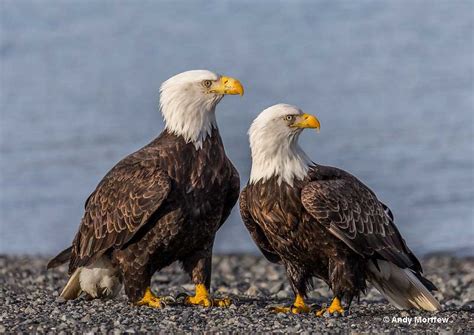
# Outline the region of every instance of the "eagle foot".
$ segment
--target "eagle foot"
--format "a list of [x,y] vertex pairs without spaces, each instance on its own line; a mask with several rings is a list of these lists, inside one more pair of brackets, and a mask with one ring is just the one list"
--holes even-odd
[[208,297],[204,298],[202,298],[194,296],[189,296],[184,300],[185,305],[193,306],[194,305],[206,307],[218,307],[227,308],[231,305],[232,301],[228,298],[216,299],[212,299]]
[[338,316],[343,316],[345,315],[345,311],[342,306],[340,301],[339,298],[335,297],[329,307],[323,307],[319,310],[316,312],[316,316],[320,317],[325,316],[323,317]]
[[183,300],[184,305],[193,306],[213,307],[217,307],[228,308],[233,302],[228,298],[216,299],[218,298],[211,298],[206,288],[203,284],[197,284],[196,287],[196,292],[194,296],[189,296],[186,294],[182,294],[178,295],[177,300],[184,297],[184,302]]
[[164,301],[162,301],[159,297],[155,296],[149,287],[147,287],[147,288],[144,295],[142,299],[136,303],[137,305],[142,306],[144,305],[150,307],[154,308],[158,308],[160,309],[164,307]]
[[297,294],[297,295],[294,302],[290,307],[280,306],[271,307],[270,310],[271,311],[275,313],[287,313],[300,314],[309,313],[311,310],[311,308],[305,304],[303,297],[299,294]]
[[270,311],[274,313],[283,313],[302,314],[309,313],[311,309],[307,306],[297,306],[293,305],[288,307],[282,306],[276,306],[270,307]]

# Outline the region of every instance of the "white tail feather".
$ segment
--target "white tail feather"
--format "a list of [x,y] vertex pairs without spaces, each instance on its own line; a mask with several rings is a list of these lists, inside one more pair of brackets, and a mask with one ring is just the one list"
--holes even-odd
[[434,296],[429,291],[410,269],[403,269],[390,262],[377,260],[379,270],[373,262],[369,262],[369,269],[371,273],[369,280],[389,302],[399,309],[408,309],[415,308],[433,312],[441,310],[441,306]]
[[60,295],[60,297],[61,297],[67,300],[72,300],[77,298],[81,293],[81,287],[79,279],[80,277],[81,268],[77,268],[74,272],[69,279],[67,283],[63,289]]

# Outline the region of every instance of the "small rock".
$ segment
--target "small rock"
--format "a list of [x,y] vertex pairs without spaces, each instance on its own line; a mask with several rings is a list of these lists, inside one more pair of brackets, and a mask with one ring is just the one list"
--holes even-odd
[[192,284],[185,284],[180,286],[182,287],[182,288],[187,291],[194,291],[194,285]]
[[280,291],[276,294],[276,297],[279,299],[284,299],[289,297],[291,295],[286,291],[282,290]]
[[60,296],[55,300],[57,302],[55,303],[62,304],[63,304],[67,302],[68,301],[64,298]]
[[244,294],[250,296],[257,296],[259,292],[258,288],[254,285],[251,285],[246,291]]
[[32,314],[36,312],[35,311],[31,306],[29,306],[23,311],[28,314]]
[[270,294],[275,294],[282,290],[284,286],[285,285],[281,282],[279,282],[272,286],[269,290]]

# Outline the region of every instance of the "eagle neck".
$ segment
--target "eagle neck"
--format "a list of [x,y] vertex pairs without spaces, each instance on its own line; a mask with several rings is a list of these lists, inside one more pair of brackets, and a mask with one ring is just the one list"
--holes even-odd
[[182,136],[187,143],[193,143],[196,149],[201,149],[206,138],[211,137],[214,129],[218,130],[215,113],[215,108],[221,97],[218,96],[213,99],[197,99],[190,102],[188,100],[175,97],[175,99],[170,99],[169,95],[162,94],[161,101],[161,110],[164,120],[166,129],[170,132],[178,136]]
[[310,159],[297,143],[297,137],[284,141],[277,142],[270,138],[261,138],[255,142],[251,141],[252,163],[250,178],[250,183],[254,184],[260,181],[264,182],[275,176],[279,186],[284,182],[293,187],[295,180],[303,180],[307,176],[309,168],[312,163]]

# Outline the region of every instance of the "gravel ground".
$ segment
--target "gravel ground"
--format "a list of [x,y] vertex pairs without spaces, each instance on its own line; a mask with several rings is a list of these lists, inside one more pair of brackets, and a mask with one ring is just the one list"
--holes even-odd
[[[437,298],[441,301],[444,311],[436,314],[424,313],[417,311],[399,311],[392,307],[373,289],[358,303],[354,303],[347,317],[317,317],[313,314],[303,315],[273,314],[268,311],[269,306],[279,304],[290,305],[293,297],[286,280],[281,266],[271,264],[259,257],[248,255],[214,256],[213,289],[215,296],[229,296],[235,303],[228,309],[215,308],[211,309],[170,305],[161,310],[129,305],[123,294],[115,300],[101,301],[87,301],[83,299],[65,302],[58,298],[58,292],[66,281],[66,270],[65,266],[46,273],[45,266],[47,259],[40,257],[20,257],[0,256],[0,333],[37,332],[68,333],[72,332],[117,333],[170,332],[174,333],[209,332],[260,332],[317,333],[349,332],[353,333],[370,332],[427,332],[464,333],[474,331],[474,258],[457,258],[441,255],[426,258],[423,263],[427,277],[438,286]],[[188,278],[178,266],[170,266],[153,277],[152,288],[161,295],[175,296],[193,289]],[[331,295],[324,283],[317,281],[308,302],[318,306],[328,301]]]

